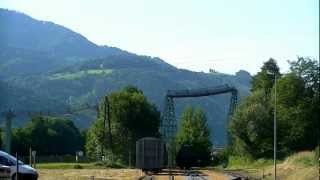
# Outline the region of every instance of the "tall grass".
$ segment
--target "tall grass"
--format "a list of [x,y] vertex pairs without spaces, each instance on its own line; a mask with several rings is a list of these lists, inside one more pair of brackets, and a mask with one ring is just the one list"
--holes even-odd
[[228,165],[228,169],[256,169],[263,168],[267,166],[269,166],[273,164],[273,160],[271,159],[265,159],[263,158],[255,160],[249,157],[243,156],[230,156],[229,159]]
[[[286,180],[296,179],[299,180],[311,180],[316,179],[319,175],[319,168],[318,164],[319,152],[317,148],[315,151],[305,151],[293,154],[289,156],[283,161],[277,161],[277,175],[279,179]],[[229,159],[227,170],[236,170],[250,177],[259,179],[272,179],[274,170],[273,165],[273,159],[260,159],[256,160],[248,157],[242,156],[230,156]]]

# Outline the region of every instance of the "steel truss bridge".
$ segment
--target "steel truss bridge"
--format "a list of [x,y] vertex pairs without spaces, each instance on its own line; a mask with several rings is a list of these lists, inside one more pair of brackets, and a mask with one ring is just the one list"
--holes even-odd
[[[231,93],[231,97],[230,101],[229,110],[228,116],[231,116],[235,109],[237,103],[238,93],[237,89],[235,87],[227,85],[221,85],[223,86],[218,86],[210,88],[206,88],[186,90],[168,90],[166,95],[165,98],[164,110],[161,119],[160,125],[160,129],[161,139],[168,144],[175,138],[177,130],[177,121],[175,117],[175,113],[174,98],[180,98],[197,97],[217,95],[227,93]],[[169,166],[172,166],[174,164],[173,160],[174,154],[172,157],[170,154],[175,152],[171,152],[168,149],[169,153]],[[171,149],[176,149],[174,148],[168,148]]]

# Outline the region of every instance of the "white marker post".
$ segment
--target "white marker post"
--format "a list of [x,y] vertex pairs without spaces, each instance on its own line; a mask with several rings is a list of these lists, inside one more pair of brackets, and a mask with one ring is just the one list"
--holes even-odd
[[36,151],[32,151],[33,163],[33,167],[36,168]]

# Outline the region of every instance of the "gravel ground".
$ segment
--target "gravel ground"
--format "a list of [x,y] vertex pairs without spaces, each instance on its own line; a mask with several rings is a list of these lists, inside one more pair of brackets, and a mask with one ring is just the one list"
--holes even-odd
[[92,180],[90,179],[99,180],[127,180],[138,179],[138,177],[142,176],[142,175],[141,171],[133,169],[65,169],[67,170],[59,169],[40,169],[39,171],[38,169],[39,175],[39,180]]
[[[91,180],[93,176],[95,180],[136,180],[144,175],[140,170],[132,169],[64,169],[66,170],[60,169],[38,169],[39,175],[39,180]],[[215,171],[209,170],[201,170],[201,175],[205,178],[201,178],[194,176],[194,180],[199,180],[203,179],[210,180],[228,180],[228,177],[221,173]],[[153,176],[155,180],[169,180],[167,173],[162,175]],[[178,172],[174,179],[177,180],[185,180],[189,177],[182,173],[178,174]]]

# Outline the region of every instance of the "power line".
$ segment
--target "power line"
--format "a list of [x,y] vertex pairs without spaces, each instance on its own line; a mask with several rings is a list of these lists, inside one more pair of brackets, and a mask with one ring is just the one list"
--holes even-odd
[[230,63],[238,62],[240,61],[236,61],[233,59],[194,59],[196,60],[191,60],[175,61],[170,61],[170,63],[177,65],[193,64],[197,64],[205,62],[209,62],[210,64],[210,62],[215,63],[213,62],[217,62],[221,63],[219,62]]

